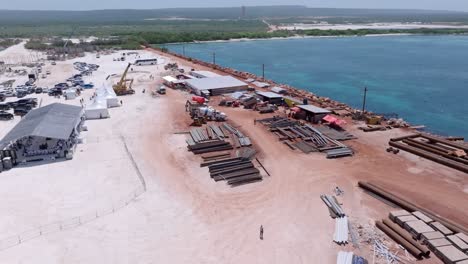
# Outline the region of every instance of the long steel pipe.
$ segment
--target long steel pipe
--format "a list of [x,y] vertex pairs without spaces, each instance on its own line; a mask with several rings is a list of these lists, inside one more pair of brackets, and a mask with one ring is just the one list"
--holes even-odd
[[397,142],[390,141],[389,144],[390,146],[398,148],[411,153],[425,158],[433,161],[447,166],[461,171],[467,173],[468,173],[468,165],[462,164],[458,162],[448,159],[420,149]]
[[468,234],[468,229],[461,225],[443,217],[439,216],[435,213],[428,209],[418,206],[403,199],[379,187],[374,184],[365,182],[359,182],[358,184],[361,188],[365,189],[385,198],[386,199],[398,205],[402,208],[410,212],[419,211],[425,214],[432,219],[441,223],[451,230],[457,233],[463,233]]
[[429,257],[430,253],[430,250],[426,247],[422,245],[414,239],[413,238],[408,231],[407,231],[388,219],[384,219],[383,222],[386,225],[401,236],[410,243],[421,251],[425,257]]
[[396,232],[380,221],[376,221],[376,226],[385,233],[396,242],[401,245],[406,249],[408,250],[408,252],[418,259],[420,259],[424,256],[423,252],[414,246]]

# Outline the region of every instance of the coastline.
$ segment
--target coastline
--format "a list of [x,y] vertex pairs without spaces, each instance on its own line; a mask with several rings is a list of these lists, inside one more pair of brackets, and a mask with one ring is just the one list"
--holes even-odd
[[[350,118],[354,115],[358,115],[371,117],[377,115],[370,111],[362,111],[346,104],[332,99],[328,97],[321,96],[313,93],[313,92],[297,88],[287,84],[281,84],[269,79],[263,79],[261,77],[251,73],[238,70],[227,67],[225,67],[201,60],[185,56],[184,55],[167,50],[163,50],[156,47],[149,46],[148,48],[173,56],[191,63],[206,67],[243,80],[250,79],[254,79],[261,82],[268,83],[272,87],[280,87],[288,91],[288,96],[301,101],[306,98],[309,103],[313,103],[314,105],[334,111],[346,112],[343,114],[335,114],[341,117],[346,117]],[[418,129],[422,127],[425,130],[424,124],[420,124],[416,126],[404,120],[403,118],[399,117],[398,120],[401,125],[394,127],[404,128],[415,132],[419,131]],[[249,84],[257,89],[268,90],[268,89]]]
[[191,44],[214,43],[222,43],[237,42],[258,41],[281,40],[301,39],[318,38],[343,38],[366,37],[376,37],[383,36],[381,37],[398,36],[404,36],[421,35],[423,34],[411,33],[391,33],[387,34],[376,34],[354,35],[347,35],[325,36],[316,36],[300,35],[285,37],[281,37],[259,38],[244,38],[224,40],[212,40],[204,41],[182,42],[176,42],[160,44],[149,44],[152,45],[176,45]]

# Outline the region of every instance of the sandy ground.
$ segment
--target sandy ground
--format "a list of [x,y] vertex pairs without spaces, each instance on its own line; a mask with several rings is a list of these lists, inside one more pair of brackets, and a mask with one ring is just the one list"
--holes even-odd
[[276,27],[273,28],[276,30],[305,30],[310,29],[333,30],[345,30],[350,29],[354,30],[361,29],[418,29],[422,28],[431,29],[445,29],[449,28],[454,29],[463,29],[468,28],[468,25],[442,24],[433,24],[411,23],[378,23],[356,24],[312,24],[296,23],[294,24],[287,24]]
[[[363,193],[357,186],[357,180],[371,180],[381,183],[411,200],[468,226],[468,181],[465,174],[405,153],[394,155],[385,151],[389,138],[408,132],[397,130],[365,134],[357,129],[358,124],[349,124],[349,128],[359,139],[348,142],[356,151],[356,156],[335,160],[328,160],[319,153],[307,155],[292,151],[261,125],[254,125],[253,118],[265,117],[255,112],[238,108],[221,108],[233,123],[250,136],[259,153],[259,158],[270,173],[263,182],[232,188],[223,183],[215,183],[210,179],[207,169],[199,167],[200,159],[186,150],[185,141],[186,135],[178,133],[188,131],[190,120],[184,109],[184,105],[190,94],[169,89],[167,95],[154,98],[148,93],[162,81],[158,78],[150,81],[149,75],[164,75],[162,66],[135,67],[134,72],[136,95],[122,97],[123,107],[110,109],[111,119],[87,121],[88,132],[84,132],[84,143],[80,144],[73,160],[44,165],[17,168],[0,174],[0,198],[4,201],[0,207],[0,246],[4,239],[52,223],[99,212],[99,218],[73,228],[42,235],[7,249],[0,250],[0,263],[58,263],[335,263],[338,250],[350,250],[371,258],[369,246],[362,241],[360,250],[349,245],[344,247],[332,243],[334,223],[320,198],[319,194],[330,194],[337,185],[346,192],[339,199],[354,225],[365,226],[387,215],[391,207]],[[123,72],[126,62],[112,62],[113,55],[107,55],[97,59],[92,54],[77,60],[100,64],[101,68],[88,79],[98,85],[110,74]],[[74,72],[71,60],[52,67],[51,79],[45,79],[43,85],[66,79]],[[141,188],[141,183],[125,149],[123,139],[146,182],[148,190],[124,206],[115,206]],[[19,121],[16,117],[14,121],[0,123],[0,136],[4,135]],[[43,105],[57,101],[79,105],[78,100],[66,101],[42,95]],[[258,240],[260,224],[265,227],[265,241]],[[185,68],[204,68],[178,60]],[[436,257],[420,263],[441,263]],[[85,91],[83,97],[87,100],[94,91]],[[101,215],[103,211],[115,208],[115,212]],[[165,61],[175,61],[169,55]]]

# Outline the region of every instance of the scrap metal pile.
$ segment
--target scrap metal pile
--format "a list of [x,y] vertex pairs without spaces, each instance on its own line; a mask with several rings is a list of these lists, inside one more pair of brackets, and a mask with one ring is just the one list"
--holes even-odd
[[451,140],[422,133],[391,139],[389,145],[392,147],[406,151],[419,156],[433,161],[458,170],[468,173],[468,147],[466,144]]
[[[327,158],[335,158],[353,155],[354,153],[350,148],[338,141],[323,133],[314,127],[308,124],[302,124],[299,122],[287,118],[277,117],[270,118],[256,120],[269,128],[269,131],[273,132],[282,141],[292,149],[298,149],[305,153],[316,152],[318,151],[327,153]],[[339,138],[344,138],[349,139],[350,136],[336,136]]]

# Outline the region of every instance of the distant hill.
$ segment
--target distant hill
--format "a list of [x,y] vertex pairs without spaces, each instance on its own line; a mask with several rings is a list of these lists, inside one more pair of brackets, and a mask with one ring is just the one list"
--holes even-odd
[[[241,7],[232,7],[228,8],[176,8],[144,10],[104,10],[82,11],[30,11],[8,10],[0,10],[0,25],[19,25],[57,23],[92,24],[109,24],[136,23],[151,19],[185,18],[188,19],[238,19],[241,15]],[[415,21],[430,22],[459,22],[468,21],[468,13],[462,12],[425,10],[368,9],[345,9],[323,8],[310,8],[303,6],[295,6],[258,6],[246,7],[246,14],[245,19],[274,18],[328,17],[340,17],[349,19],[350,22],[357,21],[377,21],[388,22],[392,21],[409,22]]]

